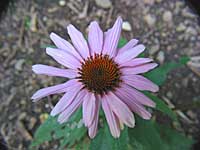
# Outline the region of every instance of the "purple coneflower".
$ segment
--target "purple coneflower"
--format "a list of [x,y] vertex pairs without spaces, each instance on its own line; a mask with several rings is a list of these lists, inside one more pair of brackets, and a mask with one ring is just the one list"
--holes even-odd
[[65,77],[69,79],[65,83],[41,89],[36,92],[32,97],[33,101],[35,102],[42,98],[52,94],[65,93],[55,106],[51,112],[52,116],[58,115],[58,122],[61,123],[67,122],[69,118],[82,104],[83,117],[83,121],[86,127],[88,127],[88,133],[91,138],[94,138],[97,132],[98,124],[98,120],[100,105],[102,107],[111,132],[112,136],[116,138],[120,136],[120,127],[124,124],[130,127],[135,127],[135,121],[132,111],[145,119],[150,119],[151,115],[145,108],[144,106],[155,107],[155,103],[146,96],[137,90],[145,90],[154,92],[158,91],[159,87],[139,74],[144,73],[156,67],[157,63],[152,63],[153,60],[148,58],[136,58],[139,54],[143,52],[145,48],[143,44],[137,44],[138,40],[134,39],[130,40],[126,45],[119,49],[117,47],[120,37],[122,25],[122,21],[121,17],[118,17],[113,27],[104,33],[102,31],[96,21],[90,22],[89,29],[88,40],[87,42],[81,32],[76,29],[72,24],[67,27],[68,33],[74,46],[54,33],[49,34],[52,41],[53,41],[57,48],[47,48],[46,53],[55,59],[59,63],[68,69],[61,69],[45,65],[38,64],[33,66],[33,71],[37,74],[43,74],[53,76]]

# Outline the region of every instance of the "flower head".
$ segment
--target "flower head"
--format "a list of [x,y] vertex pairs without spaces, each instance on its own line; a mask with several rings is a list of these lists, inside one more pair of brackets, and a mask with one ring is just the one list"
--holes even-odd
[[72,114],[82,105],[83,115],[83,120],[85,125],[88,129],[89,136],[92,138],[96,136],[98,125],[98,116],[100,107],[102,106],[107,121],[112,135],[115,137],[120,137],[120,125],[124,124],[130,127],[135,127],[135,121],[132,111],[145,119],[150,119],[151,115],[145,108],[144,106],[155,107],[155,103],[146,96],[137,90],[145,90],[155,92],[159,90],[158,86],[151,82],[151,81],[140,75],[156,67],[158,64],[151,62],[154,60],[147,58],[136,58],[139,54],[143,52],[145,48],[143,44],[137,44],[138,40],[134,39],[130,40],[126,45],[119,49],[117,47],[121,33],[122,23],[121,17],[118,17],[112,28],[103,33],[96,21],[90,23],[89,28],[88,41],[85,40],[81,32],[78,31],[73,25],[69,25],[67,29],[73,44],[73,46],[68,42],[54,33],[49,34],[52,41],[53,41],[57,48],[47,48],[45,52],[57,61],[57,62],[66,67],[66,69],[61,69],[49,66],[38,64],[33,66],[33,71],[38,74],[43,74],[53,76],[65,77],[69,79],[65,83],[41,89],[36,92],[32,97],[33,101],[37,101],[42,98],[49,95],[61,93],[65,93],[55,106],[51,112],[52,116],[58,115],[58,122],[62,123],[67,121]]

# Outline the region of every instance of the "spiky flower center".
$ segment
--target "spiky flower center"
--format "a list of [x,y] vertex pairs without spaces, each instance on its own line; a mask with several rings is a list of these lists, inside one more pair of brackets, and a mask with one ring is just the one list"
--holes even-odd
[[84,88],[86,88],[91,92],[102,95],[103,94],[108,92],[109,91],[114,91],[117,86],[118,88],[120,81],[121,83],[120,76],[121,75],[118,64],[115,63],[113,59],[111,59],[108,55],[96,54],[95,55],[90,57],[82,63],[81,69],[80,67],[79,70],[79,81],[83,83],[84,84]]

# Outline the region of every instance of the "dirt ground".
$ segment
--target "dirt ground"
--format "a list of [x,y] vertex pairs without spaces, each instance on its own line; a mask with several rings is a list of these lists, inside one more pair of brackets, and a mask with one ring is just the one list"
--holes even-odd
[[[57,99],[54,97],[49,97],[38,103],[32,103],[30,98],[35,91],[41,88],[58,83],[62,83],[63,79],[43,76],[36,76],[31,69],[31,65],[40,63],[54,66],[58,65],[45,54],[45,47],[52,44],[49,38],[49,33],[55,32],[69,40],[66,29],[67,25],[71,23],[73,24],[86,34],[88,24],[93,20],[98,20],[101,26],[104,30],[112,25],[117,16],[121,15],[126,22],[132,26],[124,29],[122,36],[128,39],[137,38],[147,46],[146,52],[160,64],[174,60],[176,61],[182,56],[196,56],[200,55],[200,28],[198,18],[183,0],[120,0],[116,1],[104,0],[104,3],[100,0],[32,0],[26,1],[22,0],[18,0],[15,7],[10,9],[0,22],[0,104],[0,133],[7,143],[10,149],[17,150],[26,150],[32,138],[34,132],[41,123],[45,113],[49,113],[53,105],[51,99]],[[170,105],[175,105],[174,111],[180,110],[178,115],[181,122],[180,130],[184,131],[189,136],[193,136],[197,141],[200,137],[200,131],[198,127],[200,124],[200,112],[196,103],[200,100],[200,83],[199,76],[194,73],[187,67],[183,67],[170,73],[166,84],[161,88],[159,97],[165,100]],[[41,149],[45,149],[44,145]]]

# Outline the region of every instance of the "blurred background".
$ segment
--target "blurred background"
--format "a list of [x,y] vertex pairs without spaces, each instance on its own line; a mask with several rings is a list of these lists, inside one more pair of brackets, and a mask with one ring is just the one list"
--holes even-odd
[[[146,47],[146,54],[154,59],[160,64],[172,61],[176,61],[182,56],[188,56],[194,58],[195,63],[191,63],[186,66],[171,72],[165,84],[160,90],[159,95],[175,112],[179,111],[180,126],[176,127],[179,131],[185,132],[187,136],[194,137],[198,143],[200,136],[200,104],[200,64],[198,60],[200,56],[200,30],[198,13],[200,4],[198,0],[185,1],[183,0],[89,0],[18,0],[10,2],[8,9],[5,11],[7,1],[2,0],[0,7],[1,14],[0,27],[0,123],[0,138],[2,146],[0,149],[4,150],[3,145],[6,144],[9,149],[26,150],[32,139],[34,132],[37,128],[44,120],[56,101],[56,96],[46,98],[37,103],[32,103],[30,98],[35,91],[43,87],[63,82],[63,79],[44,76],[36,76],[31,69],[31,65],[40,63],[54,66],[58,65],[45,54],[45,47],[52,45],[49,37],[49,33],[54,32],[69,40],[66,28],[68,24],[72,23],[77,27],[86,35],[88,24],[93,20],[97,20],[100,24],[103,30],[105,30],[110,27],[118,16],[121,15],[124,21],[123,26],[122,36],[128,40],[135,38],[139,39]],[[167,118],[161,117],[157,120],[163,123],[169,123]],[[45,143],[40,149],[48,149],[49,144]],[[193,148],[200,149],[197,143]],[[56,143],[52,146],[56,147]]]

